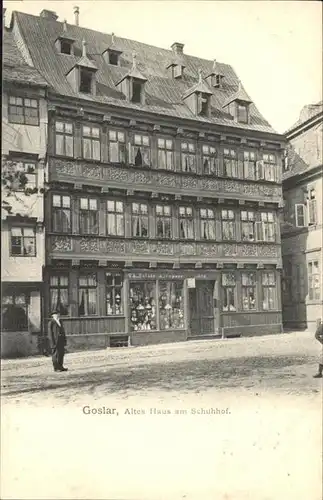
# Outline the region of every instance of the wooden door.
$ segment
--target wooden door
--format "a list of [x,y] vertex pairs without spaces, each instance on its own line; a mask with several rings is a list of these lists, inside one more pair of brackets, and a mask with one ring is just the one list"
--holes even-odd
[[211,335],[215,333],[214,330],[214,280],[196,280],[196,287],[189,289],[190,329],[190,336]]

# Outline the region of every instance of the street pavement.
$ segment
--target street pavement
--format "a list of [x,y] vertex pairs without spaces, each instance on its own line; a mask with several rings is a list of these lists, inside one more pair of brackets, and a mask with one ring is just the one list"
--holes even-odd
[[321,500],[322,401],[322,380],[311,377],[317,370],[320,347],[311,333],[292,332],[287,334],[225,340],[206,340],[154,346],[120,348],[67,354],[65,359],[69,372],[53,373],[50,358],[42,357],[2,361],[1,499],[77,499],[134,500],[287,500]]

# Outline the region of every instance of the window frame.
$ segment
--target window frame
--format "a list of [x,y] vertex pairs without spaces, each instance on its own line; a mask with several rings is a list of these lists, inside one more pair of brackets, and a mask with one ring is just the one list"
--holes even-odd
[[[221,225],[222,241],[236,241],[237,237],[236,222],[236,212],[232,209],[224,208],[226,209],[221,209],[220,215],[221,217]],[[225,236],[225,227],[228,227],[228,231],[230,234],[230,228],[233,228],[232,234],[233,233],[232,237],[229,237]],[[229,213],[233,213],[233,217],[229,217]],[[228,212],[227,213],[224,219],[224,212]]]
[[[137,167],[147,168],[151,168],[151,139],[149,135],[140,133],[134,133],[132,140],[132,151],[133,165]],[[140,151],[141,161],[147,155],[148,159],[148,163],[141,162],[141,163],[138,162],[137,157]],[[145,145],[145,141],[149,143]],[[137,147],[137,152],[136,150]]]
[[[39,126],[40,121],[39,99],[32,97],[26,97],[18,96],[14,94],[8,94],[8,122],[22,125],[35,126]],[[28,114],[26,115],[26,109],[36,109],[37,111],[35,118],[34,122],[28,124]],[[25,101],[32,101],[36,103],[36,106],[27,106]],[[12,113],[12,110],[14,107],[21,110],[21,113]],[[14,116],[20,116],[24,118],[21,122],[21,120],[13,119]],[[14,103],[10,102],[11,99],[15,99],[17,101]],[[16,103],[19,100],[21,100],[21,104]]]
[[[261,272],[261,290],[262,306],[262,310],[266,311],[270,311],[277,310],[278,305],[277,286],[277,281],[276,274],[274,270],[266,270]],[[267,283],[264,283],[266,274],[268,278],[271,274],[273,277],[273,282],[270,282],[269,278]],[[273,301],[273,307],[269,307],[270,301],[270,289],[272,294],[271,300]],[[268,307],[263,306],[267,297],[268,303]],[[266,296],[268,291],[268,296]]]
[[[179,235],[179,239],[187,241],[188,240],[195,240],[195,216],[193,207],[189,205],[180,205],[178,208]],[[192,236],[185,236],[185,231],[189,234]]]
[[[98,316],[98,282],[96,273],[80,273],[78,277],[77,283],[78,295],[78,317]],[[84,314],[80,313],[81,300],[80,299],[80,291],[83,290],[85,291],[86,308],[84,305]],[[90,291],[94,290],[95,299],[92,303],[92,305],[95,304],[95,313],[89,313],[90,297]],[[81,279],[87,279],[87,285],[81,285],[80,283]],[[95,282],[95,284],[89,284],[89,279],[92,278]]]
[[[216,241],[216,212],[214,208],[205,207],[201,207],[199,208],[200,230],[200,237],[202,241]],[[207,232],[208,234],[212,233],[213,231],[214,237],[215,238],[210,238],[205,236]],[[205,217],[201,212],[205,210]],[[213,216],[209,216],[211,211]],[[210,230],[210,225],[212,228],[211,232]]]
[[238,157],[236,149],[228,148],[223,148],[223,173],[224,177],[229,178],[239,178],[238,159]]
[[[219,165],[218,152],[215,146],[209,145],[211,144],[202,144],[201,147],[202,171],[203,175],[213,175],[218,176],[219,174]],[[208,171],[206,171],[205,164],[205,162],[208,162]]]
[[[69,121],[55,120],[55,155],[59,156],[63,156],[71,158],[75,157],[74,156],[74,123]],[[63,151],[62,153],[58,152],[58,144],[57,139],[58,137],[62,137]],[[71,138],[71,144],[72,154],[67,154],[67,148],[66,146],[67,142],[67,138]],[[60,123],[63,125],[63,130],[61,131],[57,129],[57,124]],[[71,126],[72,130],[71,132],[66,132],[66,128],[67,124]]]
[[[253,210],[245,209],[247,210],[242,210],[240,211],[241,233],[241,241],[247,241],[252,242],[256,241],[256,212]],[[252,238],[248,237],[249,238],[245,238],[244,235],[245,230],[244,229],[247,225],[249,236],[252,234]],[[244,220],[243,216],[244,212],[246,214],[246,218]],[[250,227],[252,228],[251,232],[249,231]]]
[[[171,171],[175,171],[175,149],[174,142],[173,138],[165,137],[157,137],[157,168],[160,170]],[[163,153],[164,158],[163,161],[165,166],[161,166],[161,162],[160,160]],[[171,161],[170,162],[170,168],[168,167],[169,163],[168,158],[170,157]],[[164,142],[164,146],[160,145],[162,140]],[[167,143],[171,143],[168,148]]]
[[188,174],[197,174],[197,151],[195,142],[185,141],[181,141],[181,172]]
[[[255,226],[256,242],[277,243],[277,227],[276,220],[274,212],[266,211],[261,211],[259,215],[261,220],[256,221]],[[270,239],[270,231],[272,236]],[[272,220],[269,219],[272,217]]]
[[[96,161],[101,162],[101,129],[99,125],[91,124],[82,124],[81,134],[82,148],[82,158],[85,160]],[[86,142],[85,141],[89,142],[90,150],[90,156],[86,156],[85,151],[86,151],[85,146]],[[95,150],[94,145],[98,143],[98,148],[99,154],[97,158],[94,154]],[[98,136],[93,135],[93,130],[98,130]],[[86,134],[84,130],[86,128],[90,129],[90,133]]]
[[[314,259],[307,262],[308,284],[308,299],[310,302],[314,302],[322,300],[321,299],[321,282],[320,263],[319,259]],[[313,281],[315,284],[315,277],[319,277],[317,281],[319,286],[318,287],[314,286],[313,285]],[[317,272],[313,272],[313,268],[315,267],[315,263],[316,265]],[[316,297],[314,291],[318,291],[317,295]]]
[[[245,311],[256,311],[257,309],[257,273],[254,271],[247,271],[241,273],[241,290],[242,310]],[[250,284],[251,283],[244,284],[244,277],[250,277],[252,276],[254,277],[254,281]],[[246,297],[248,301],[248,307],[245,307],[244,297],[245,298],[244,292],[248,292],[247,293]],[[253,307],[250,307],[251,294],[252,296],[253,294]]]
[[[236,300],[237,288],[237,277],[235,271],[223,271],[221,274],[221,280],[222,302],[222,312],[236,312],[237,310]],[[232,282],[224,283],[224,277],[229,275],[233,278]],[[231,298],[233,298],[233,303],[232,308],[229,299],[229,291],[231,294]],[[227,305],[226,309],[224,305],[226,301]]]
[[[92,71],[86,68],[79,67],[79,84],[78,91],[81,93],[88,94],[92,94],[93,92],[93,79],[94,75],[93,75]],[[84,84],[84,80],[82,84],[82,78],[83,78],[86,77],[86,79],[89,79],[87,83],[88,85],[89,83],[89,90],[85,90]]]
[[[148,203],[136,202],[132,202],[131,205],[131,233],[133,238],[138,238],[145,239],[149,238],[149,207]],[[134,234],[134,225],[136,217],[138,219],[137,224],[138,222],[140,235],[136,234]],[[145,223],[143,225],[143,218],[146,223],[146,229],[147,233],[146,235],[142,234],[143,232],[142,230]],[[137,214],[134,210],[134,205],[138,205],[138,211]],[[142,211],[142,206],[144,205],[147,209],[146,213]]]
[[[124,290],[124,282],[123,275],[120,273],[105,272],[105,311],[107,316],[112,317],[125,317]],[[108,307],[108,290],[111,294],[111,308],[112,312],[109,312]],[[117,313],[117,306],[116,301],[117,297],[117,293],[119,294],[120,302],[120,311],[121,312]],[[108,284],[108,278],[111,278],[113,284]],[[121,280],[121,284],[115,282],[117,278]]]
[[[99,213],[100,203],[98,199],[94,197],[88,196],[81,196],[79,199],[79,228],[80,234],[85,235],[97,235],[99,232]],[[87,201],[87,208],[82,208],[82,202]],[[91,208],[91,203],[95,202],[96,208]],[[83,229],[87,226],[88,230]],[[91,220],[92,216],[94,220]],[[96,214],[93,216],[94,212]]]
[[[107,236],[112,237],[116,237],[125,238],[125,203],[123,200],[115,199],[107,199],[106,202],[106,226]],[[113,218],[108,216],[110,215],[113,216],[114,222],[115,232],[111,231],[109,223],[109,219]],[[122,211],[117,210],[117,205],[122,204]],[[112,202],[115,208],[112,210],[109,209],[109,206]],[[118,233],[118,228],[121,228],[122,235]]]
[[[156,204],[154,208],[155,214],[156,239],[170,240],[174,239],[173,238],[173,227],[172,214],[173,214],[171,205],[163,204]],[[161,235],[158,234],[158,224],[161,223],[163,228],[163,234]],[[166,221],[169,223],[169,236],[166,235],[166,229],[167,229],[165,225]],[[162,214],[158,214],[157,212],[158,208],[162,208]],[[169,209],[169,215],[165,213],[165,209]]]
[[[70,309],[70,302],[69,287],[70,283],[69,276],[70,275],[62,273],[63,274],[52,274],[49,278],[49,299],[50,311],[58,310],[61,316],[68,316]],[[61,304],[62,306],[61,293],[62,290],[66,290],[67,300],[67,305],[65,306],[66,314],[62,311]],[[57,305],[53,308],[52,299],[52,290],[57,290],[57,304],[60,303],[60,307],[58,309]],[[61,280],[62,278],[67,280],[67,285],[61,285]],[[58,279],[57,285],[52,284],[52,279],[56,278]]]
[[[36,228],[33,226],[13,224],[10,228],[10,251],[9,256],[15,258],[19,257],[23,257],[32,258],[37,257],[37,243]],[[25,253],[25,239],[33,239],[33,253]],[[17,244],[13,245],[13,238],[20,238],[20,245]],[[17,230],[21,232],[21,236],[13,236],[13,230]],[[20,253],[13,253],[13,247],[17,247],[20,246]],[[24,234],[25,229],[33,232],[33,234],[28,236]]]
[[[244,179],[251,180],[256,180],[256,169],[257,159],[256,152],[252,150],[244,150],[243,153],[243,173]],[[252,170],[252,176],[249,175]]]
[[[72,211],[71,207],[72,201],[72,196],[65,194],[60,194],[52,193],[51,202],[51,222],[52,232],[68,234],[72,232],[72,226],[73,228],[72,219]],[[68,211],[69,224],[67,230],[62,229],[64,228],[57,229],[57,221],[55,221],[55,215],[64,213],[64,211]],[[60,200],[60,206],[54,206],[54,198],[59,196]],[[63,202],[64,198],[69,200],[68,206],[64,206]],[[59,220],[60,224],[63,221]]]
[[[127,148],[126,133],[122,130],[114,129],[110,129],[107,131],[108,149],[108,153],[109,163],[116,164],[125,164],[127,160],[126,152]],[[116,144],[117,154],[118,161],[114,161],[112,158],[112,144]],[[115,139],[112,139],[110,135],[115,134]],[[118,138],[123,134],[123,140]]]

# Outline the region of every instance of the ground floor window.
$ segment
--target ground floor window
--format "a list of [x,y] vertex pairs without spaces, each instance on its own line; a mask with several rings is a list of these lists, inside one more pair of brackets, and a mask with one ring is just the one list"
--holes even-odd
[[320,298],[320,278],[319,263],[318,261],[308,262],[308,282],[309,300],[319,300]]
[[131,329],[132,331],[153,330],[157,330],[156,315],[156,282],[132,282],[130,285],[130,317]]
[[27,303],[26,294],[14,294],[12,295],[2,295],[2,327],[3,331],[19,331],[28,330],[28,322]]
[[269,310],[276,309],[277,307],[276,279],[274,272],[262,272],[262,298],[263,310]]
[[236,311],[235,300],[236,277],[234,273],[227,272],[222,274],[222,281],[223,311],[225,312],[232,311]]
[[243,310],[256,310],[256,274],[251,272],[252,273],[242,273],[242,302]]
[[121,274],[116,274],[106,273],[106,313],[109,317],[109,315],[123,315],[123,280]]
[[160,329],[164,330],[172,328],[175,329],[179,329],[184,328],[184,281],[159,281],[159,311]]
[[50,276],[50,312],[58,311],[62,316],[68,315],[69,309],[69,283],[68,276],[60,275]]
[[97,278],[95,274],[79,276],[78,287],[78,304],[79,316],[91,316],[97,314]]

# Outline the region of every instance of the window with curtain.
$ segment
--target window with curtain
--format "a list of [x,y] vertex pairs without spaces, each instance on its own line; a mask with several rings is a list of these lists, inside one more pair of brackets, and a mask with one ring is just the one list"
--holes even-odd
[[82,127],[82,138],[83,154],[83,158],[92,160],[96,160],[100,161],[101,156],[100,145],[100,128],[95,126],[88,125]]
[[171,207],[167,205],[156,205],[156,238],[165,238],[170,239],[172,236],[172,228],[171,211]]
[[248,211],[250,210],[246,211],[241,211],[241,232],[242,240],[245,241],[254,241],[255,239],[255,226],[256,216],[254,211]]
[[148,205],[143,203],[132,203],[132,236],[137,237],[141,237],[146,238],[148,235]]
[[156,330],[157,326],[156,321],[157,308],[156,303],[156,282],[130,282],[129,287],[130,324],[132,331]]
[[172,139],[158,138],[158,168],[165,170],[174,170],[174,147]]
[[25,98],[14,96],[9,96],[8,107],[8,121],[11,123],[16,123],[21,124],[39,126],[39,101],[36,99]]
[[182,142],[181,145],[181,164],[182,170],[183,172],[196,173],[196,150],[195,145],[194,143]]
[[135,134],[134,136],[133,153],[134,165],[139,166],[150,167],[150,143],[149,136],[145,135]]
[[206,175],[218,175],[218,165],[217,152],[215,147],[208,145],[202,145],[202,164],[203,174]]
[[53,195],[52,200],[52,226],[53,232],[58,232],[67,233],[71,232],[71,200],[70,196],[60,195]]
[[236,277],[234,272],[226,272],[222,274],[222,284],[223,306],[223,311],[225,312],[232,311],[236,311],[235,299],[236,285]]
[[213,209],[205,208],[201,208],[200,211],[200,221],[201,239],[208,240],[216,240],[215,214]]
[[256,153],[253,151],[244,151],[244,157],[243,161],[244,171],[244,177],[245,179],[254,180],[256,179]]
[[275,242],[275,225],[274,214],[271,212],[261,212],[260,216],[261,218],[261,222],[257,222],[256,224],[257,230],[257,240],[260,241],[271,242]]
[[56,155],[59,155],[73,157],[74,153],[74,146],[73,127],[72,123],[60,121],[56,121],[55,126],[55,141],[56,147],[55,151]]
[[35,228],[31,227],[11,227],[11,249],[10,256],[23,256],[32,257],[36,256],[36,237]]
[[246,105],[238,103],[237,106],[237,118],[238,122],[243,123],[248,123],[248,114],[249,116],[248,109],[248,105]]
[[307,205],[308,207],[308,225],[316,225],[317,223],[317,207],[316,192],[314,188],[313,188],[309,190],[308,195]]
[[184,281],[159,281],[159,314],[160,328],[161,330],[174,329],[180,329],[184,328]]
[[193,211],[192,207],[183,206],[179,206],[179,225],[180,231],[179,231],[181,240],[182,239],[194,239],[194,224]]
[[50,312],[59,311],[60,315],[64,316],[68,315],[69,311],[69,281],[68,276],[60,275],[50,276],[50,285],[49,289],[50,295]]
[[272,182],[276,182],[276,170],[277,168],[276,163],[276,159],[274,154],[263,154],[263,176],[264,180]]
[[110,163],[126,163],[126,150],[125,133],[121,131],[109,130],[108,137],[109,159]]
[[95,274],[89,275],[83,275],[79,276],[78,283],[78,310],[79,316],[92,316],[97,314],[97,278]]
[[222,231],[222,239],[225,240],[234,240],[236,239],[235,214],[233,210],[227,209],[223,209],[222,211],[221,209]]
[[309,300],[320,300],[321,296],[321,281],[320,276],[319,261],[317,260],[318,261],[313,261],[308,263],[308,294]]
[[277,298],[276,283],[276,279],[275,272],[269,272],[265,271],[267,272],[262,272],[262,302],[263,310],[272,310],[277,308]]
[[256,310],[256,273],[252,272],[247,273],[242,273],[241,277],[242,279],[242,304],[243,310]]
[[1,320],[1,326],[3,331],[10,331],[14,332],[28,330],[28,313],[27,298],[25,294],[14,294],[6,295],[2,295]]
[[80,198],[80,209],[79,213],[80,221],[80,234],[98,234],[99,227],[98,222],[99,216],[98,207],[98,203],[97,199],[93,198],[84,198]]
[[106,273],[106,313],[108,316],[113,315],[123,315],[123,279],[121,274],[116,274]]
[[238,177],[238,162],[237,158],[236,151],[232,149],[224,149],[223,154],[224,171],[224,175],[227,177],[236,178]]
[[108,200],[107,203],[107,234],[113,236],[124,236],[124,205],[122,201]]

